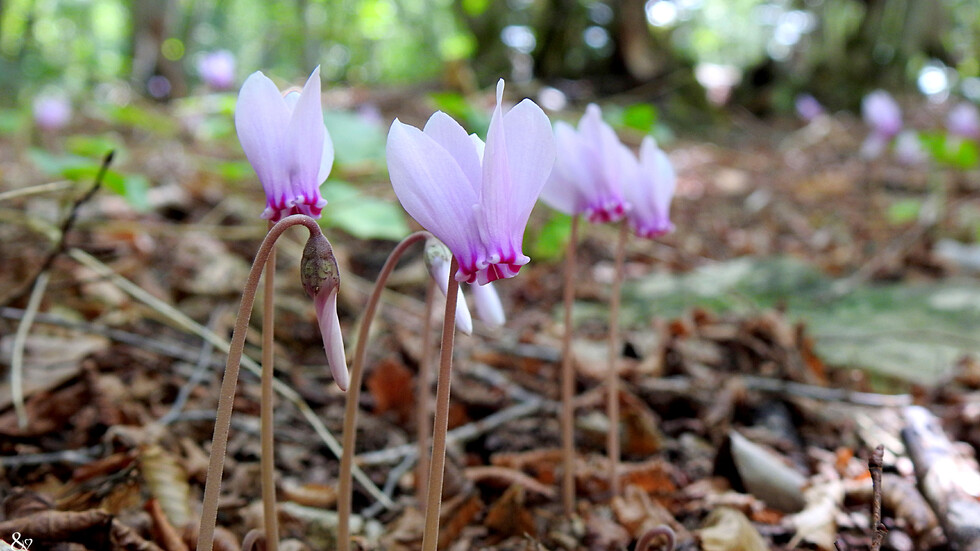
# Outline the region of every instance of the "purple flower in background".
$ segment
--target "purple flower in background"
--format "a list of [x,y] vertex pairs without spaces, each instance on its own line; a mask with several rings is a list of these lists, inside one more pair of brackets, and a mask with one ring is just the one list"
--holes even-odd
[[542,200],[556,210],[574,215],[584,214],[590,222],[599,223],[619,220],[630,208],[623,195],[621,167],[618,162],[620,150],[624,147],[611,127],[601,119],[601,109],[596,104],[589,104],[576,129],[564,122],[555,123],[555,133],[558,152],[554,170],[541,195]]
[[51,131],[58,130],[65,127],[70,121],[72,113],[71,105],[67,98],[61,95],[50,94],[36,97],[33,103],[33,114],[35,122],[40,129],[47,131]]
[[667,156],[657,145],[653,137],[647,136],[642,140],[638,161],[628,149],[621,153],[622,164],[627,175],[624,181],[624,189],[632,207],[627,216],[631,227],[638,236],[646,238],[654,238],[672,231],[674,227],[669,217],[670,206],[676,186],[676,174]]
[[948,114],[946,122],[947,129],[951,134],[962,137],[976,140],[980,140],[980,112],[974,104],[967,102],[961,102],[951,109]]
[[235,80],[235,60],[234,56],[230,51],[221,49],[203,54],[199,59],[197,65],[198,72],[202,80],[210,87],[216,90],[224,90],[232,87]]
[[492,116],[485,145],[476,135],[469,136],[457,122],[441,111],[433,113],[422,131],[395,119],[389,131],[386,150],[391,182],[396,195],[408,214],[448,246],[460,266],[454,277],[457,281],[484,284],[502,278],[512,277],[531,259],[522,253],[523,234],[531,211],[552,169],[555,155],[554,139],[548,118],[534,102],[526,99],[505,113],[500,106],[505,82],[501,79],[498,83],[496,93],[497,104]]
[[320,194],[319,186],[328,176],[332,166],[334,155],[333,145],[323,121],[318,66],[309,78],[301,93],[291,92],[284,97],[272,81],[259,71],[250,75],[241,88],[235,109],[235,124],[241,144],[266,193],[267,205],[261,217],[274,221],[291,214],[304,214],[318,218],[327,202]]
[[861,107],[863,120],[871,127],[871,132],[863,144],[860,152],[862,157],[869,159],[877,158],[887,147],[889,143],[900,131],[902,127],[902,121],[901,110],[891,95],[882,90],[876,90],[863,98]]
[[798,94],[795,100],[795,106],[798,116],[805,121],[810,122],[819,117],[825,114],[824,108],[816,98],[809,94]]
[[893,153],[896,160],[903,165],[915,165],[923,163],[928,159],[928,155],[922,146],[918,134],[912,130],[902,131],[896,138]]

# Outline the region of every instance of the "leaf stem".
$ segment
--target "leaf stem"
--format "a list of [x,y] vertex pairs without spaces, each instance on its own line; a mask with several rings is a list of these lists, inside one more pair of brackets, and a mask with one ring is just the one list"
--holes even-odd
[[364,363],[370,326],[374,318],[386,281],[406,249],[418,241],[422,241],[431,236],[428,232],[418,231],[404,238],[389,255],[378,276],[364,312],[358,335],[346,399],[342,443],[342,453],[340,462],[338,500],[338,551],[350,551],[350,530],[349,523],[352,505],[352,472],[354,450],[356,443],[356,433],[359,397],[363,377]]
[[458,268],[458,261],[453,257],[450,267],[441,345],[440,367],[438,373],[434,420],[432,433],[433,437],[432,449],[427,487],[425,518],[422,546],[422,551],[436,551],[439,541],[439,526],[445,464],[450,395],[452,357],[455,327],[455,314],[457,303],[459,284],[454,275]]
[[416,499],[420,505],[424,502],[429,464],[429,447],[431,438],[430,413],[432,408],[431,389],[431,380],[432,376],[431,359],[433,344],[431,336],[432,326],[432,311],[434,307],[437,282],[430,277],[426,293],[425,312],[422,333],[422,349],[418,372],[417,410],[417,430],[418,462],[416,472]]
[[620,416],[619,389],[619,378],[617,364],[621,349],[621,345],[619,341],[619,315],[625,256],[625,247],[629,234],[626,220],[621,223],[615,254],[615,265],[609,319],[608,363],[607,374],[607,415],[609,419],[609,430],[607,434],[607,451],[609,463],[609,478],[611,497],[617,497],[620,493],[619,467],[620,459],[620,433],[619,420]]
[[261,274],[271,255],[275,243],[285,230],[294,225],[303,224],[312,235],[322,232],[316,221],[306,215],[292,215],[282,219],[272,226],[262,242],[254,260],[245,284],[219,393],[219,399],[205,488],[197,546],[197,551],[212,551],[217,512],[218,501],[235,395],[247,330]]
[[263,305],[261,393],[260,410],[260,438],[261,444],[260,471],[265,539],[265,550],[270,551],[278,551],[279,538],[278,521],[276,506],[274,430],[274,393],[273,389],[274,369],[274,333],[275,311],[274,289],[276,254],[273,248],[265,265]]
[[566,253],[563,294],[564,316],[564,333],[562,343],[561,386],[561,409],[562,461],[563,466],[562,495],[565,516],[571,516],[574,512],[576,491],[575,484],[574,410],[575,374],[571,346],[573,331],[572,309],[574,304],[575,290],[576,252],[578,237],[579,215],[573,215],[571,223],[571,232]]

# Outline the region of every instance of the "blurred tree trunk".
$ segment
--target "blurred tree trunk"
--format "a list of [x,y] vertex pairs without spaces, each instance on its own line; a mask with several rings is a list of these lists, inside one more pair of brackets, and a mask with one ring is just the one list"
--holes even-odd
[[161,48],[164,41],[172,35],[173,25],[177,15],[177,4],[175,0],[133,0],[128,3],[132,24],[132,34],[130,38],[130,46],[132,54],[132,64],[131,77],[145,91],[149,79],[157,74],[167,78],[171,86],[170,97],[180,97],[187,94],[187,86],[185,76],[179,62],[170,60],[162,55]]
[[639,82],[646,82],[652,79],[663,71],[665,65],[664,54],[669,51],[661,45],[656,43],[654,37],[651,33],[645,15],[645,0],[620,0],[614,4],[618,6],[617,15],[617,53],[624,68],[632,78]]
[[566,56],[575,44],[577,34],[582,33],[578,26],[574,25],[575,13],[578,2],[574,0],[548,0],[547,5],[543,12],[542,21],[538,26],[538,34],[540,38],[534,53],[535,71],[538,76],[546,78],[560,76],[570,76]]

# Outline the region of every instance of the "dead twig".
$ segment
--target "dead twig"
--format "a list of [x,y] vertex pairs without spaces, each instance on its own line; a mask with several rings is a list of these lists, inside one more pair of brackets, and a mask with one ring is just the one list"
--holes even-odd
[[661,538],[667,542],[663,548],[666,551],[673,551],[675,546],[676,536],[674,532],[668,525],[664,524],[653,528],[644,533],[638,541],[635,551],[652,551],[653,547],[653,543],[656,539]]
[[903,410],[906,426],[901,432],[915,469],[917,479],[922,492],[939,518],[951,547],[955,549],[976,551],[980,549],[980,504],[973,493],[980,485],[980,474],[975,463],[959,454],[943,430],[938,419],[926,409],[918,406],[910,406]]
[[872,517],[871,524],[872,534],[870,547],[872,551],[880,551],[881,545],[887,532],[887,528],[881,523],[882,490],[881,483],[884,446],[879,444],[875,449],[868,461],[869,469],[872,480],[873,489],[872,502]]
[[[541,400],[533,400],[527,402],[519,403],[497,412],[479,420],[449,431],[447,438],[447,442],[467,442],[507,422],[536,413],[545,407],[547,401]],[[362,466],[380,465],[395,462],[407,456],[415,457],[418,452],[415,443],[401,445],[373,452],[368,452],[355,457],[355,463]]]

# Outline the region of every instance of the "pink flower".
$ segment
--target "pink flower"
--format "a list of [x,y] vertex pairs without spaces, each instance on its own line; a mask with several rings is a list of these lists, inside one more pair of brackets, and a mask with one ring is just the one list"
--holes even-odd
[[199,58],[197,65],[198,72],[202,80],[210,87],[216,90],[224,90],[229,88],[234,84],[235,78],[235,59],[233,54],[227,50],[219,50],[206,53]]
[[875,90],[862,99],[862,116],[866,123],[871,127],[872,133],[878,134],[884,138],[889,139],[898,134],[902,127],[902,114],[899,106],[888,92],[881,90]]
[[[424,254],[424,261],[429,272],[444,297],[447,297],[451,256],[449,249],[437,239],[431,237],[426,240]],[[473,327],[471,315],[462,291],[461,285],[457,290],[456,325],[459,330],[466,334],[471,334]]]
[[980,112],[974,104],[967,102],[961,102],[951,109],[948,114],[946,124],[948,130],[952,134],[962,137],[976,140],[980,140]]
[[642,141],[638,159],[624,147],[620,154],[621,164],[625,173],[624,190],[632,208],[627,215],[629,223],[639,237],[652,238],[668,233],[674,229],[669,217],[670,204],[676,187],[676,174],[666,154],[659,148],[652,137],[647,136]]
[[795,106],[798,116],[806,122],[810,122],[825,114],[825,110],[818,100],[813,96],[809,94],[798,94],[795,99]]
[[620,149],[624,147],[611,127],[602,120],[600,107],[590,103],[580,121],[577,130],[562,121],[555,124],[555,132],[558,151],[555,167],[550,179],[542,192],[542,200],[556,210],[574,215],[584,214],[591,223],[619,221],[630,207],[623,194],[621,168],[618,161]]
[[58,130],[66,126],[70,121],[72,113],[72,109],[68,99],[61,95],[50,94],[36,97],[33,104],[33,113],[35,122],[40,129],[47,131],[51,131]]
[[320,194],[319,187],[330,173],[334,155],[333,145],[323,121],[318,67],[309,78],[301,93],[291,93],[284,97],[272,81],[259,71],[250,75],[241,88],[236,106],[235,121],[237,132],[244,151],[265,190],[268,204],[261,216],[272,221],[291,214],[304,214],[318,218],[327,202]]
[[553,166],[555,153],[554,139],[548,118],[536,104],[526,99],[505,113],[501,108],[504,80],[497,84],[497,105],[492,115],[486,143],[475,136],[468,136],[459,124],[443,112],[433,113],[422,131],[396,119],[390,128],[386,149],[391,182],[396,195],[407,212],[426,229],[447,245],[459,264],[455,280],[482,284],[516,275],[521,267],[531,259],[522,253],[523,234],[531,211]]

